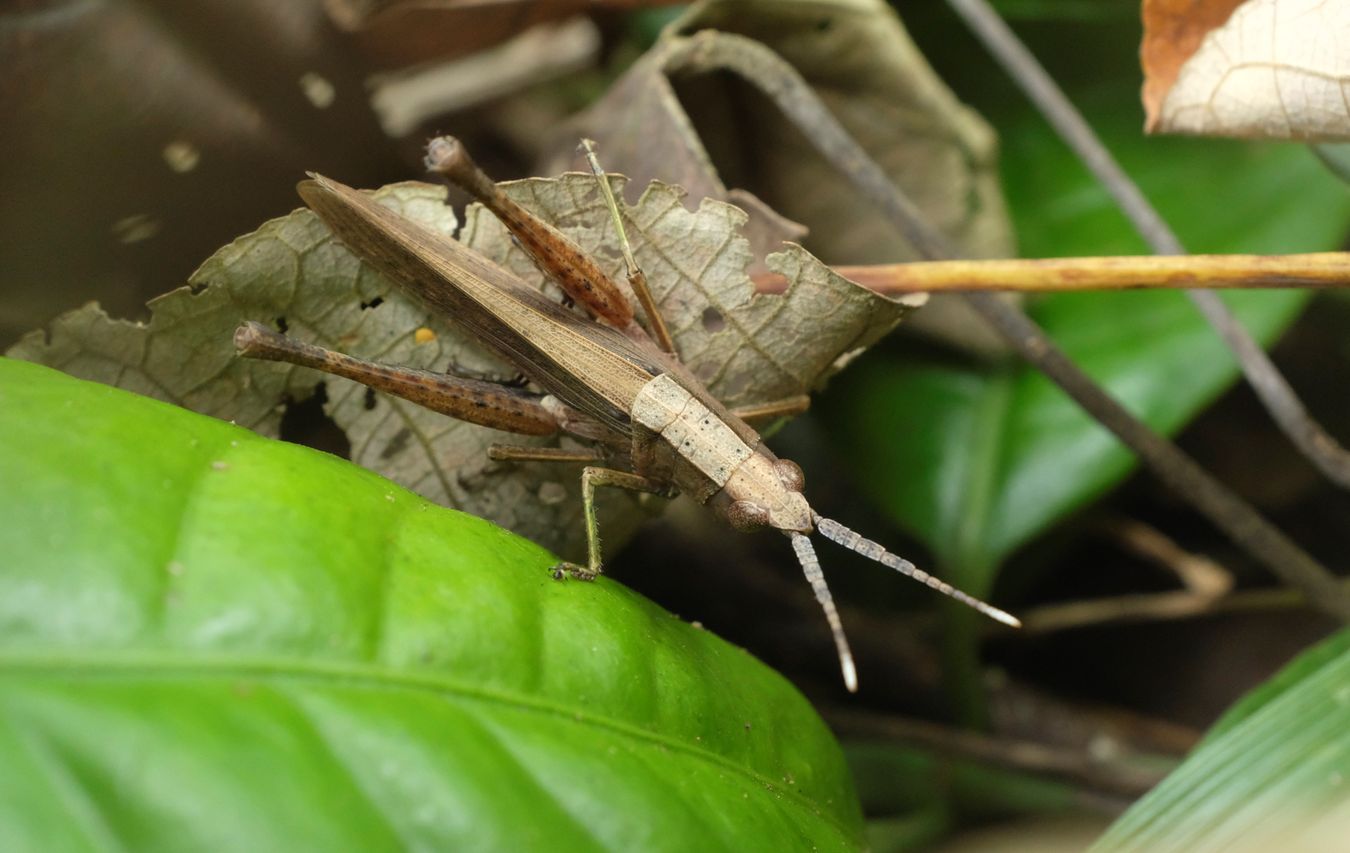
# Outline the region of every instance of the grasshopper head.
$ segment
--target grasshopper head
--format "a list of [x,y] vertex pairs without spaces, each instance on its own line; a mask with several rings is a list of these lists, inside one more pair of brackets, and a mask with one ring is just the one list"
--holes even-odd
[[731,525],[738,530],[748,531],[769,527],[787,532],[808,533],[814,531],[814,514],[802,493],[804,478],[801,470],[795,463],[760,452],[746,460],[732,475],[724,487],[726,498],[729,502],[724,512]]

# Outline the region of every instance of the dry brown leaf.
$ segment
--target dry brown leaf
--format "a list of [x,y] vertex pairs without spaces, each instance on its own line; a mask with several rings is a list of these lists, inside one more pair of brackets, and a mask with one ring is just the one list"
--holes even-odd
[[0,347],[73,305],[95,298],[128,315],[190,273],[194,264],[232,236],[293,206],[289,185],[303,169],[319,169],[368,182],[399,167],[366,101],[362,74],[329,24],[318,0],[238,0],[226,3],[148,3],[135,1],[0,3],[0,124],[0,261],[6,298],[0,305]]
[[[679,183],[695,194],[733,200],[751,213],[751,240],[756,247],[774,244],[805,222],[811,229],[805,244],[826,262],[860,264],[912,260],[917,256],[887,218],[873,210],[763,95],[732,74],[689,74],[672,61],[705,29],[749,37],[771,49],[796,69],[848,131],[935,224],[971,257],[1006,257],[1015,254],[1011,229],[999,186],[996,137],[983,121],[955,98],[926,63],[891,8],[879,0],[712,0],[696,5],[665,32],[659,42],[599,102],[561,132],[545,172],[580,165],[573,152],[578,134],[596,138],[606,166],[633,176],[635,183],[655,178]],[[960,342],[983,349],[1000,347],[981,322],[959,312],[946,327],[962,337]],[[921,325],[943,313],[945,299],[936,299],[916,320]]]
[[[49,364],[72,374],[124,387],[276,435],[286,400],[306,399],[322,381],[327,389],[326,411],[350,438],[353,460],[448,506],[481,515],[570,556],[582,545],[578,471],[567,466],[490,462],[484,451],[492,442],[529,443],[529,439],[458,422],[397,399],[368,395],[363,386],[296,367],[235,358],[232,331],[244,319],[284,326],[296,338],[380,361],[492,378],[511,378],[517,371],[486,353],[443,318],[433,317],[335,241],[313,213],[304,209],[268,223],[215,253],[183,287],[153,301],[147,325],[112,319],[94,304],[62,316],[46,331],[27,335],[8,355]],[[812,390],[844,357],[888,332],[912,303],[889,301],[840,278],[800,248],[791,245],[768,263],[794,283],[785,296],[755,296],[744,270],[751,258],[748,243],[737,233],[746,215],[732,206],[707,200],[693,213],[684,207],[682,190],[657,183],[627,213],[631,238],[684,358],[715,394],[733,405],[775,399]],[[589,174],[503,184],[505,191],[559,226],[616,273],[620,267],[607,208]],[[542,287],[542,278],[491,214],[472,206],[459,239]],[[401,183],[376,192],[379,201],[439,231],[452,234],[456,223],[440,188]],[[608,489],[600,508],[607,542],[620,542],[642,516],[634,499]]]
[[1144,101],[1148,132],[1321,141],[1350,139],[1350,10],[1350,4],[1336,0],[1144,0],[1145,36],[1141,52],[1145,74]]

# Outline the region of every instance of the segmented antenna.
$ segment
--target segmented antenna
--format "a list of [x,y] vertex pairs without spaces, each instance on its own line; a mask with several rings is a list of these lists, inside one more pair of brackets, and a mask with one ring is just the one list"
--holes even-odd
[[857,676],[853,657],[847,641],[841,621],[823,574],[818,558],[810,541],[804,534],[790,531],[789,536],[798,559],[821,607],[824,611],[828,623],[831,629],[846,687],[852,694],[857,692]]
[[625,230],[621,214],[606,173],[600,165],[593,140],[583,138],[580,148],[597,180],[598,186],[606,203],[618,235],[627,270],[628,281],[644,311],[653,337],[663,350],[670,353],[677,353],[673,339],[658,308],[644,273],[637,263]]
[[856,553],[889,567],[922,583],[933,589],[958,601],[995,620],[1012,627],[1021,627],[1021,622],[1013,616],[966,593],[919,569],[912,563],[891,553],[879,544],[866,538],[833,520],[816,516],[817,530],[828,539]]

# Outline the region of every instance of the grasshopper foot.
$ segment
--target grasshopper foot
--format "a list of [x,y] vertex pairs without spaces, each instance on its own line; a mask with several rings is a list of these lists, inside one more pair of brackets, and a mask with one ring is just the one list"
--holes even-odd
[[601,573],[578,564],[567,562],[559,562],[550,568],[550,572],[553,578],[560,581],[570,577],[582,581],[592,581]]

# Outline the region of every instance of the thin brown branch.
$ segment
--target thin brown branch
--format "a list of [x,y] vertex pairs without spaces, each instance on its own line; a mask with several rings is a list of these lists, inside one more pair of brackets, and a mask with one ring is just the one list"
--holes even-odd
[[1109,624],[1177,620],[1216,612],[1224,598],[1197,594],[1191,591],[1182,590],[1159,593],[1126,595],[1061,603],[1039,607],[1025,613],[1023,617],[1024,625],[1028,634],[1047,634],[1068,630]]
[[1018,738],[1065,748],[1085,750],[1095,756],[1159,756],[1178,759],[1189,753],[1201,738],[1201,732],[1189,726],[1120,707],[1072,699],[1023,681],[1000,668],[986,671],[985,680],[989,691],[993,731],[1004,737]]
[[737,35],[712,31],[702,31],[687,39],[668,55],[665,66],[668,71],[702,73],[718,70],[731,71],[752,84],[772,100],[784,115],[807,136],[814,147],[870,201],[883,211],[909,243],[923,256],[929,258],[951,257],[944,250],[946,241],[929,228],[921,211],[904,195],[892,191],[888,175],[860,146],[833,116],[792,66],[762,43]]
[[838,707],[827,707],[821,710],[832,728],[841,735],[894,741],[1023,772],[1062,779],[1096,792],[1138,797],[1156,785],[1167,773],[1169,762],[1157,762],[1158,766],[1144,766],[1119,759],[1098,759],[1086,750],[1064,748],[1031,741],[992,736],[915,719]]
[[[990,293],[970,293],[962,297],[1002,334],[1016,352],[1033,364],[1137,454],[1155,474],[1285,582],[1305,590],[1320,608],[1342,619],[1350,620],[1350,599],[1325,568],[1170,442],[1152,431],[1091,380],[1024,313]],[[884,212],[927,260],[948,260],[957,256],[952,247],[835,118],[791,65],[761,44],[739,36],[707,31],[690,38],[668,61],[669,69],[728,70],[741,76],[769,96],[825,158]]]
[[[1099,625],[1179,620],[1214,615],[1311,607],[1307,595],[1298,589],[1285,587],[1232,592],[1218,597],[1184,591],[1118,596],[1046,605],[1021,613],[1024,629],[1027,634],[1044,634]],[[1007,633],[1001,626],[990,626],[999,634]],[[1350,590],[1350,585],[1343,581],[1341,587]]]
[[[833,267],[837,273],[882,294],[896,295],[920,292],[970,292],[983,291],[1044,293],[1136,289],[1184,289],[1198,286],[1213,289],[1264,288],[1321,288],[1350,286],[1350,253],[1332,252],[1288,255],[1238,255],[1138,256],[1031,259],[957,260]],[[780,274],[762,273],[754,278],[758,292],[782,292],[787,282]]]
[[[1185,619],[1221,613],[1307,606],[1307,598],[1298,589],[1282,588],[1235,592],[1232,573],[1206,556],[1185,550],[1156,528],[1132,519],[1107,521],[1103,528],[1123,546],[1138,555],[1173,572],[1186,589],[1171,592],[1117,596],[1045,605],[1024,613],[1024,627],[1028,633],[1041,634],[1101,625]],[[1343,579],[1338,582],[1346,589],[1350,581]]]
[[1171,229],[1100,141],[1081,114],[1074,108],[1057,84],[996,12],[983,0],[947,0],[950,5],[1019,86],[1063,139],[1104,186],[1147,243],[1159,254],[1184,254],[1185,250]]
[[1173,573],[1183,585],[1186,592],[1197,597],[1216,598],[1229,593],[1235,585],[1233,574],[1224,567],[1206,556],[1186,550],[1156,527],[1134,519],[1121,518],[1106,522],[1102,527],[1128,550]]
[[[986,0],[947,0],[1030,99],[1046,119],[1112,197],[1143,238],[1158,254],[1177,255],[1186,253],[1178,238],[1116,161],[1066,95]],[[1273,362],[1215,293],[1194,289],[1186,294],[1236,357],[1245,376],[1277,424],[1306,458],[1339,487],[1350,489],[1350,453],[1316,422]]]

